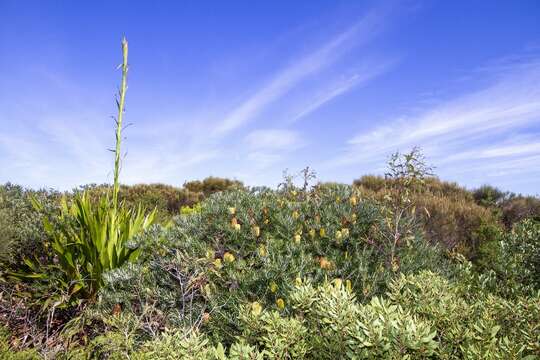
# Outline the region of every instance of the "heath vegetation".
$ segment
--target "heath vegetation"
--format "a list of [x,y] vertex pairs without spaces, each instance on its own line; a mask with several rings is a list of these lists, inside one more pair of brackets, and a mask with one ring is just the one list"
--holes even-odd
[[122,41],[122,75],[115,126],[114,181],[112,185],[87,185],[63,194],[52,190],[30,190],[9,183],[0,187],[0,359],[288,359],[535,359],[540,357],[540,199],[507,193],[487,185],[472,191],[437,178],[418,147],[404,154],[396,153],[389,160],[386,176],[363,176],[352,184],[320,183],[310,167],[295,175],[284,173],[284,182],[276,189],[247,187],[239,181],[213,177],[185,183],[182,188],[161,184],[120,185],[121,147],[128,67],[128,46]]

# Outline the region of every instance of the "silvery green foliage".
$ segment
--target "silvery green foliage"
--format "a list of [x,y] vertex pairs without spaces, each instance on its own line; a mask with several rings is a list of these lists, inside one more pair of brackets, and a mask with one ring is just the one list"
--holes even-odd
[[[91,316],[105,322],[116,312],[136,317],[139,321],[135,334],[142,339],[156,336],[165,328],[194,328],[201,324],[201,316],[207,306],[201,294],[200,284],[193,281],[201,275],[201,269],[197,264],[194,256],[190,256],[187,248],[196,249],[189,241],[184,241],[184,227],[175,227],[168,229],[160,225],[154,225],[146,231],[133,239],[134,245],[140,249],[141,255],[136,263],[128,263],[121,267],[105,273],[103,279],[103,285],[98,294],[97,302],[91,307]],[[186,247],[186,251],[180,251],[177,242],[181,242]],[[108,327],[123,331],[122,325]]]
[[515,225],[511,232],[507,237],[506,241],[503,247],[507,260],[510,261],[515,268],[516,276],[519,282],[529,286],[535,289],[540,289],[540,222],[529,219],[527,219]]
[[[0,233],[0,261],[10,266],[15,266],[25,257],[36,258],[41,258],[45,256],[45,246],[47,238],[43,229],[42,216],[45,214],[51,213],[58,208],[58,202],[59,194],[50,190],[42,190],[36,191],[25,189],[20,186],[8,183],[4,185],[0,185],[0,226],[2,230]],[[31,200],[32,196],[37,199],[44,205],[42,211],[37,211],[33,206]]]
[[540,355],[540,324],[537,320],[540,316],[540,293],[530,297],[519,297],[513,300],[508,300],[486,292],[476,292],[474,297],[469,294],[470,289],[461,282],[453,283],[442,277],[426,270],[416,275],[402,275],[390,284],[389,298],[421,319],[432,324],[437,331],[436,339],[440,345],[437,355],[441,358],[453,359],[472,358],[507,359]]
[[280,313],[276,311],[263,311],[260,315],[252,314],[247,308],[238,315],[243,323],[243,330],[241,339],[258,347],[267,358],[272,359],[302,359],[307,356],[310,349],[308,343],[311,335],[301,319],[282,317]]
[[316,288],[308,284],[300,286],[289,296],[292,306],[299,317],[303,319],[308,329],[308,343],[312,349],[312,354],[316,354],[320,359],[333,359],[337,357],[354,359],[363,358],[381,358],[394,359],[426,357],[433,355],[438,346],[434,338],[436,333],[429,323],[423,321],[412,315],[401,307],[384,299],[373,297],[369,303],[364,305],[356,302],[354,294],[349,291],[339,282],[332,284],[326,284]]
[[172,332],[166,332],[153,340],[146,342],[138,351],[131,354],[130,358],[136,360],[174,360],[178,359],[189,360],[261,360],[273,357],[266,357],[253,346],[241,341],[232,344],[227,352],[222,345],[212,346],[209,342],[208,338],[199,332],[190,330],[180,330]]

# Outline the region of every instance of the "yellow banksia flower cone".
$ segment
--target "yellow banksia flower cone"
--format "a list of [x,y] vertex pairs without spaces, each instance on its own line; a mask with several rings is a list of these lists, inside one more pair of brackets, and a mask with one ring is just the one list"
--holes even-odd
[[228,208],[229,214],[234,215],[236,212],[236,208],[234,207],[230,207]]
[[207,283],[204,287],[204,291],[207,297],[210,297],[212,295],[212,291],[210,285],[208,284]]
[[348,237],[350,233],[349,234],[349,229],[347,228],[343,228],[341,231],[342,235],[344,238]]
[[220,269],[222,268],[222,264],[221,259],[217,258],[219,259],[215,259],[213,262],[214,267],[218,268],[216,269]]
[[224,261],[228,263],[231,263],[235,261],[235,258],[233,254],[229,252],[225,252],[225,254],[223,256]]
[[276,293],[278,289],[278,285],[274,282],[272,281],[270,285],[270,290],[272,293]]
[[300,277],[296,277],[295,280],[295,284],[297,287],[302,285],[302,279]]
[[300,215],[299,215],[298,211],[294,210],[296,211],[293,211],[292,216],[294,219],[298,219]]
[[320,268],[326,270],[327,270],[331,269],[332,265],[331,261],[327,260],[325,257],[321,257],[319,260]]
[[398,262],[394,259],[392,261],[392,270],[393,272],[397,272],[399,270],[399,266]]
[[258,316],[261,314],[262,310],[262,306],[259,302],[255,301],[256,302],[251,303],[251,313],[256,316]]
[[334,282],[334,287],[336,288],[340,288],[342,285],[342,280],[340,278],[336,278],[335,280],[334,278],[333,284]]
[[324,228],[321,228],[319,232],[320,237],[324,237],[326,236],[326,232]]
[[301,235],[297,234],[294,237],[294,242],[297,244],[299,244],[301,240]]
[[352,282],[350,280],[346,280],[346,288],[348,292],[352,292]]
[[262,257],[266,257],[267,255],[267,251],[265,245],[261,244],[259,247],[258,251],[260,256]]
[[357,197],[353,195],[349,200],[351,205],[354,206],[356,206],[358,202]]
[[253,234],[255,237],[259,237],[260,235],[260,227],[255,225],[256,226],[253,226],[252,230]]
[[316,233],[314,229],[310,229],[309,231],[309,235],[312,239],[315,238]]
[[278,298],[276,301],[276,306],[277,304],[278,309],[283,310],[285,307],[285,302],[282,298]]

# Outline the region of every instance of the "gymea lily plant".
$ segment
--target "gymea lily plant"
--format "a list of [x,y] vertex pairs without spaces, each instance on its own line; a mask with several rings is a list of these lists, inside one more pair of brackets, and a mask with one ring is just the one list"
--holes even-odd
[[[76,195],[70,204],[63,198],[60,215],[53,219],[44,218],[44,227],[51,240],[51,247],[57,261],[53,264],[48,264],[43,267],[29,260],[25,261],[33,273],[14,275],[23,278],[31,278],[49,281],[52,273],[62,275],[53,277],[59,280],[62,288],[61,299],[54,302],[56,307],[61,303],[67,305],[74,300],[93,299],[103,282],[103,274],[107,271],[120,267],[126,262],[136,260],[140,250],[130,242],[133,237],[147,228],[154,222],[155,210],[149,213],[139,206],[137,209],[129,208],[118,199],[119,187],[119,177],[121,166],[121,146],[125,100],[127,88],[128,58],[128,44],[125,37],[122,41],[123,62],[121,66],[122,78],[117,101],[118,114],[115,120],[115,134],[116,146],[113,151],[115,155],[114,168],[114,183],[112,188],[106,195],[94,200],[85,192]],[[35,200],[34,204],[38,209],[42,206]]]

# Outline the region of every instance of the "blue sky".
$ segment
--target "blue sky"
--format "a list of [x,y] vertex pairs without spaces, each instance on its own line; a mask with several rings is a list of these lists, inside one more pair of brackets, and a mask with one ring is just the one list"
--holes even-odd
[[177,185],[211,175],[237,178],[250,185],[277,185],[286,167],[293,173],[308,165],[316,170],[320,180],[348,182],[366,173],[383,173],[386,159],[394,151],[420,146],[440,177],[472,188],[487,183],[517,192],[533,194],[540,193],[540,3],[536,1],[208,1],[85,1],[0,1],[0,183],[9,181],[29,186],[69,189],[81,184],[111,182],[113,131],[111,115],[115,114],[114,96],[121,73],[115,67],[121,61],[120,39],[125,34],[130,44],[130,69],[126,121],[134,124],[126,129],[126,155],[121,179],[124,183],[161,182]]

